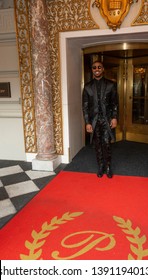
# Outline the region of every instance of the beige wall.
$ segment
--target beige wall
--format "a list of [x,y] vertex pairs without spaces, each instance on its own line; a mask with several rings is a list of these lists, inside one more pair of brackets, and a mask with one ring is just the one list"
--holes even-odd
[[0,97],[0,129],[1,133],[0,144],[0,159],[19,160],[25,160],[26,158],[24,147],[24,137],[23,132],[22,113],[21,98],[20,89],[20,83],[18,61],[18,52],[17,48],[15,31],[14,20],[14,13],[13,9],[4,10],[0,9],[0,21],[1,25],[0,32],[0,82],[10,82],[11,93],[11,97],[4,98]]

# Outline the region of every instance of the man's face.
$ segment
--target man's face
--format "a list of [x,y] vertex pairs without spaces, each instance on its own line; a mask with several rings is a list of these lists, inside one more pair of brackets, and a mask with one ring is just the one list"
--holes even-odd
[[94,78],[99,80],[102,76],[103,74],[104,68],[102,64],[98,62],[94,62],[96,63],[93,63],[92,67],[92,71],[93,75]]

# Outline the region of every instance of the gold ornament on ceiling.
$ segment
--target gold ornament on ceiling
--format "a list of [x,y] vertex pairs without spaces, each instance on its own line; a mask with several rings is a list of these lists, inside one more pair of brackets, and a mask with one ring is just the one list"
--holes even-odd
[[121,24],[128,13],[131,5],[136,2],[138,2],[138,0],[99,0],[95,0],[92,5],[92,7],[97,7],[99,10],[102,16],[105,20],[108,26],[113,29],[114,32],[117,28],[120,28]]

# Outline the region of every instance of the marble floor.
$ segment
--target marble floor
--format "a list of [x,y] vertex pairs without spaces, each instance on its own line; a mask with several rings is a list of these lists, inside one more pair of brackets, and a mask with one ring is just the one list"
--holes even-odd
[[63,165],[59,166],[58,169],[53,172],[34,171],[30,168],[32,168],[31,163],[19,161],[19,162],[14,161],[10,161],[0,160],[0,229],[20,210],[44,187],[58,174],[61,169],[63,169]]

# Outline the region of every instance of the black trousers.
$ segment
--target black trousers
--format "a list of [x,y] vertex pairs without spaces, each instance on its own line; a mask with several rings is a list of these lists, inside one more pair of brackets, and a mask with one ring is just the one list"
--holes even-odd
[[111,164],[111,137],[108,131],[106,122],[105,121],[103,118],[99,118],[101,119],[98,119],[96,125],[94,133],[94,141],[96,152],[97,162],[99,166],[102,165],[107,166]]

